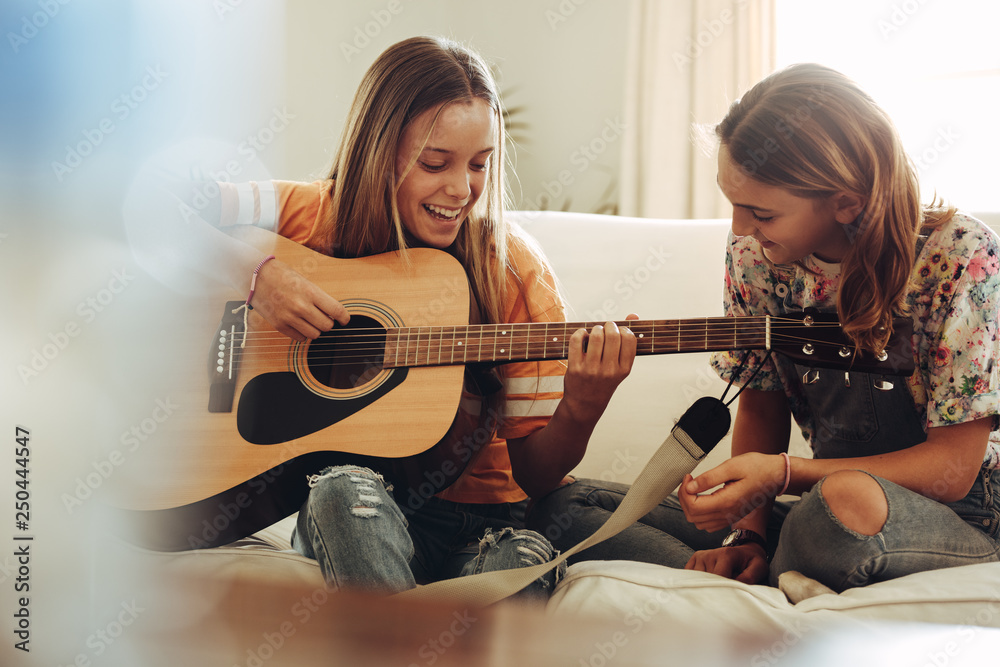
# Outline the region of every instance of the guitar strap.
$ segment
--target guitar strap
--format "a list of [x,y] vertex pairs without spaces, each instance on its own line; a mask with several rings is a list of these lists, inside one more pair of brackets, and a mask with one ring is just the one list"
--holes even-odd
[[409,599],[454,602],[480,607],[491,605],[513,595],[575,554],[619,533],[650,511],[679,486],[683,479],[729,431],[730,417],[726,404],[714,397],[704,397],[689,408],[673,428],[670,435],[653,455],[640,473],[615,512],[595,533],[549,562],[529,567],[487,572],[436,582],[396,594]]

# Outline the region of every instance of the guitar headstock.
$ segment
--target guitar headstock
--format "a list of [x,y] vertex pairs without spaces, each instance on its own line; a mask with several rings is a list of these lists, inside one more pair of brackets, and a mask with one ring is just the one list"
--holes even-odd
[[912,351],[912,321],[908,318],[894,318],[892,335],[885,350],[879,354],[866,350],[855,353],[853,344],[844,334],[836,314],[817,312],[809,308],[807,312],[771,317],[771,348],[793,359],[801,364],[817,368],[827,368],[856,371],[891,376],[910,376],[915,368]]

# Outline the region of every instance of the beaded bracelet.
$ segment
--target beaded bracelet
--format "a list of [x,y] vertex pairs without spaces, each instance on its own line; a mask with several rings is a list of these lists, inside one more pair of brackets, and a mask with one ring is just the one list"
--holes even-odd
[[276,257],[273,255],[269,255],[262,260],[253,271],[251,281],[249,293],[246,300],[245,305],[248,309],[252,309],[251,300],[254,294],[256,280],[261,269],[268,261]]
[[256,280],[261,269],[268,261],[276,257],[273,255],[267,255],[257,266],[254,270],[252,275],[249,293],[244,304],[232,310],[232,314],[236,314],[243,309],[243,327],[240,348],[245,348],[248,326],[248,317],[249,311],[253,309],[251,302],[255,289]]

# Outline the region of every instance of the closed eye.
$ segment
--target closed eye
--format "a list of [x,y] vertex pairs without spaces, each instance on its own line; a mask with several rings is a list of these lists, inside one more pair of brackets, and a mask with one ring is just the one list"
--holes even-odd
[[750,210],[751,214],[753,218],[757,221],[762,222],[767,222],[773,220],[774,216],[763,217],[758,215],[756,211]]

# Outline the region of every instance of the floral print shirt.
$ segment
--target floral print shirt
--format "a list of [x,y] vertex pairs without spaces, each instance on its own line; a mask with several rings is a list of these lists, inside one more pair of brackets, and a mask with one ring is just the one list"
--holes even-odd
[[[907,383],[924,430],[993,416],[994,422],[983,466],[1000,469],[1000,334],[1000,237],[977,219],[958,212],[952,219],[920,240],[906,300],[914,326],[912,339],[916,368]],[[824,263],[812,255],[802,261],[813,273],[795,265],[769,265],[758,242],[751,237],[737,237],[729,235],[724,305],[727,316],[778,315],[814,307],[822,311],[835,312],[841,265]],[[747,386],[762,390],[785,390],[792,413],[808,442],[813,442],[817,432],[804,393],[792,361],[777,353]],[[713,354],[711,364],[723,379],[729,380],[744,354],[738,351]],[[762,359],[765,352],[754,352],[741,375],[741,384]]]

